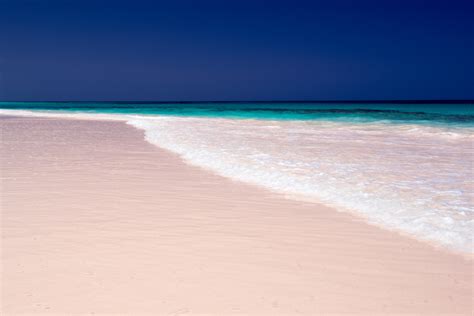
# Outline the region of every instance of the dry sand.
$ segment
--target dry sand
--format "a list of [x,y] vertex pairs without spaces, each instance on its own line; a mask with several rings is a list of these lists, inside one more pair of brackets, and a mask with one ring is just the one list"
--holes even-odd
[[437,249],[431,246],[367,224],[353,216],[321,205],[290,200],[262,189],[229,180],[184,163],[176,156],[144,142],[142,132],[120,122],[111,122],[3,117],[1,121],[1,251],[1,315],[78,314],[181,315],[279,315],[335,313],[368,314],[472,314],[472,260]]

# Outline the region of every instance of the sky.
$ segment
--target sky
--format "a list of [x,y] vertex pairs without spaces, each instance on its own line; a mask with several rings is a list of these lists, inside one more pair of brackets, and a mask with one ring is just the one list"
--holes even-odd
[[0,101],[63,100],[72,101],[105,100],[166,101],[239,100],[349,100],[474,99],[474,1],[454,0],[437,1],[405,0],[314,1],[204,0],[200,1],[90,0],[0,0]]

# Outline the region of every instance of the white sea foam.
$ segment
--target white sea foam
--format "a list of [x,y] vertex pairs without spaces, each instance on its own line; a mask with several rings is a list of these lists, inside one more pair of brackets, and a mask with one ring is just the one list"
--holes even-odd
[[[471,128],[444,128],[431,126],[372,123],[356,124],[326,121],[275,121],[145,116],[101,114],[100,119],[126,120],[129,124],[145,131],[146,141],[181,155],[185,161],[208,169],[227,177],[261,186],[285,194],[290,197],[316,200],[359,214],[372,223],[408,234],[420,239],[443,245],[453,250],[472,253],[473,249],[472,233],[474,226],[474,136]],[[69,116],[85,118],[97,118],[97,114],[64,114]],[[20,115],[17,111],[0,110],[0,114]],[[51,114],[35,112],[35,116],[51,116]],[[31,111],[22,111],[21,115],[31,115]]]

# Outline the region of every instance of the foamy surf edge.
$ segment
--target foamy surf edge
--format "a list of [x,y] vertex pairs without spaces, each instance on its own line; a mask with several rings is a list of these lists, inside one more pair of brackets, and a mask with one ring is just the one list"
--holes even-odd
[[[35,117],[120,121],[144,131],[146,141],[154,145],[177,154],[187,163],[213,172],[219,175],[235,180],[254,185],[282,194],[288,198],[323,203],[344,212],[349,212],[364,218],[367,222],[376,226],[398,232],[403,235],[428,243],[436,247],[442,247],[454,252],[464,254],[473,254],[472,239],[468,240],[456,232],[444,231],[440,232],[436,231],[436,227],[430,227],[424,222],[397,220],[396,216],[385,214],[366,205],[345,201],[350,192],[341,187],[331,189],[331,192],[325,190],[324,186],[317,188],[306,186],[300,182],[288,178],[274,170],[272,172],[258,167],[254,168],[237,164],[231,161],[227,161],[220,156],[218,152],[193,150],[182,146],[175,139],[164,136],[162,132],[155,127],[161,122],[178,119],[176,117],[158,116],[148,116],[124,114],[77,113],[50,111],[6,110],[0,110],[0,115]],[[472,223],[463,228],[468,231],[473,228]],[[211,120],[232,120],[228,119],[212,118]],[[383,203],[379,205],[381,209],[385,207]],[[208,118],[198,118],[204,121]],[[450,220],[446,219],[448,225]]]

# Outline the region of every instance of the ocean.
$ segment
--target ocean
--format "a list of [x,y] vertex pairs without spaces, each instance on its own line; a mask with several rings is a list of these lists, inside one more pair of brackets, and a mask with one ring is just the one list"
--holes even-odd
[[0,115],[14,115],[92,118],[119,120],[145,131],[145,140],[155,145],[178,154],[187,162],[230,178],[263,187],[291,198],[327,204],[341,211],[353,213],[371,223],[455,251],[466,253],[473,253],[474,208],[474,102],[447,103],[351,102],[181,102],[174,103],[156,102],[0,102]]

